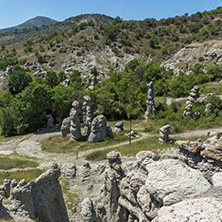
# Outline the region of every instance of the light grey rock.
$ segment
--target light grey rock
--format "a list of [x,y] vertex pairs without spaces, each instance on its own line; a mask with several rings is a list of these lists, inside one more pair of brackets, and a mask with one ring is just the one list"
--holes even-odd
[[64,173],[68,178],[72,178],[71,179],[76,177],[76,175],[77,169],[74,163],[64,163],[61,168],[63,174]]
[[8,76],[12,75],[13,74],[13,70],[11,65],[9,65],[6,69],[5,75],[6,74]]
[[106,136],[110,136],[106,134],[110,134],[110,130],[107,126],[107,124],[105,116],[101,115],[98,115],[98,116],[94,118],[92,123],[91,132],[89,136],[89,141],[92,142],[99,142],[104,140]]
[[68,118],[63,119],[62,123],[61,128],[62,137],[66,137],[70,136],[70,130],[71,118],[70,117],[66,117]]
[[200,198],[196,199],[184,200],[180,202],[170,206],[166,206],[161,208],[158,212],[158,217],[154,220],[152,221],[159,222],[186,222],[188,221],[193,222],[198,221],[205,222],[209,222],[222,221],[222,205],[221,201],[215,198]]
[[95,210],[93,206],[93,204],[90,198],[86,198],[82,201],[81,206],[81,214],[83,218],[83,221],[86,222],[95,222],[96,220],[96,215]]
[[159,143],[165,143],[163,142],[168,143],[169,139],[170,129],[171,128],[170,125],[166,125],[162,127],[161,127],[159,131]]
[[91,131],[92,124],[93,118],[93,113],[91,107],[91,98],[88,96],[84,96],[84,101],[82,109],[83,113],[83,120],[84,126],[84,130],[87,136],[89,136]]
[[[33,74],[34,77],[43,78],[44,78],[44,77],[47,72],[43,70],[39,69]],[[34,70],[34,65],[33,68]]]
[[47,126],[47,128],[54,128],[54,120],[52,116],[53,115],[48,115]]
[[186,106],[184,112],[183,111],[183,116],[184,118],[188,117],[192,117],[193,113],[192,112],[192,107],[193,107],[191,103],[189,102]]
[[215,173],[212,177],[212,183],[214,187],[222,187],[222,172],[217,172],[219,173]]
[[206,106],[205,111],[206,116],[208,116],[213,113],[213,105],[210,103],[209,102]]
[[88,180],[91,175],[91,167],[89,163],[90,162],[85,161],[87,162],[84,162],[83,166],[82,169],[83,167],[82,172],[82,181]]
[[146,171],[147,173],[146,169],[146,166],[154,161],[157,161],[158,160],[157,156],[154,152],[150,151],[140,151],[140,152],[136,154],[137,164],[137,166],[141,169]]
[[146,184],[146,189],[152,196],[156,201],[164,205],[170,205],[174,203],[178,202],[186,198],[203,193],[208,191],[211,187],[210,183],[204,178],[200,171],[195,170],[189,167],[179,160],[168,159],[160,161],[156,161],[146,166],[148,173]]
[[70,111],[70,121],[71,119],[70,124],[70,134],[73,141],[78,141],[82,139],[80,123],[79,116],[79,103],[78,101],[74,101],[72,104],[73,107],[72,108]]
[[137,137],[134,131],[131,131],[127,134],[125,134],[129,137],[137,138],[135,137]]
[[63,197],[60,184],[58,179],[61,173],[59,168],[57,164],[53,164],[48,171],[39,176],[39,177],[32,181],[28,184],[31,188],[31,192],[33,200],[35,218],[38,218],[39,220],[40,221],[67,222],[69,221],[68,216]]
[[115,124],[114,133],[118,134],[119,133],[123,131],[124,131],[123,125],[124,125],[122,121],[120,121]]
[[178,149],[174,149],[172,150],[168,150],[162,153],[160,156],[161,159],[179,159],[179,150]]
[[146,119],[147,118],[150,117],[148,116],[154,113],[155,111],[154,95],[153,81],[151,81],[148,85],[147,83],[148,87],[147,100],[146,107],[147,105],[147,109],[144,115]]

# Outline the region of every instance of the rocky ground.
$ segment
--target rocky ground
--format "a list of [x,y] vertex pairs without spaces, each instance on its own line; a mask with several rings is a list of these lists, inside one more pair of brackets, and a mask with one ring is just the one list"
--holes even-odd
[[[186,148],[180,145],[180,152],[176,151],[162,156],[164,159],[157,161],[157,156],[153,153],[148,151],[140,152],[136,157],[121,157],[115,152],[108,155],[108,161],[90,162],[85,161],[83,157],[92,151],[80,152],[78,157],[64,154],[47,154],[42,152],[39,141],[50,136],[61,134],[56,130],[45,130],[6,142],[0,146],[1,154],[7,154],[16,150],[18,154],[41,159],[40,167],[51,167],[53,162],[58,163],[61,169],[62,174],[69,180],[69,192],[74,193],[78,195],[79,204],[74,208],[68,210],[69,220],[82,222],[89,221],[99,221],[110,222],[118,221],[121,217],[120,221],[139,221],[143,222],[150,221],[156,222],[175,221],[201,221],[218,221],[222,220],[220,213],[222,208],[221,202],[222,194],[220,187],[221,182],[220,165],[214,161],[212,161],[212,157],[207,149],[211,146],[214,146],[220,142],[217,138],[212,136],[218,132],[222,131],[222,128],[200,130],[176,135],[186,138],[197,136],[207,135],[213,138],[205,142],[200,150],[206,150],[205,154],[211,157],[204,160],[200,153],[193,154],[199,158],[190,156],[186,152],[192,153],[195,146],[189,143]],[[145,139],[151,135],[145,133],[140,137],[132,141],[135,142]],[[34,207],[26,217],[32,219],[32,213],[36,211]],[[113,146],[99,148],[99,150],[118,146],[117,145]],[[211,173],[215,170],[218,174]],[[49,209],[53,213],[55,209]],[[26,192],[23,188],[21,192]],[[20,198],[16,200],[22,202]],[[61,199],[58,203],[62,204]],[[65,214],[62,216],[67,219]],[[122,142],[119,146],[124,145]],[[196,159],[195,163],[191,162]],[[184,158],[180,158],[181,154]],[[201,164],[208,163],[208,165]],[[17,220],[15,216],[13,219]]]

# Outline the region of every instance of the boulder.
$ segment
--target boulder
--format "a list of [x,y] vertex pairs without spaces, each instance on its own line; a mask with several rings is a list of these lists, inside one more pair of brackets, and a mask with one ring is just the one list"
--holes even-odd
[[124,125],[122,121],[120,121],[115,124],[114,133],[118,134],[119,133],[123,131],[124,131],[123,125]]
[[151,222],[185,222],[189,221],[193,222],[198,221],[205,222],[209,222],[222,221],[222,204],[221,200],[219,200],[215,198],[198,198],[196,199],[184,200],[178,203],[168,206],[162,207],[158,212],[158,216]]
[[205,179],[201,172],[193,169],[184,164],[180,160],[166,159],[167,160],[157,161],[149,164],[146,168],[148,172],[146,183],[146,189],[152,196],[155,200],[163,205],[170,205],[174,203],[178,202],[186,198],[203,193],[209,190],[211,187],[210,183]]
[[108,137],[110,133],[110,129],[107,126],[107,124],[105,116],[101,115],[98,115],[98,116],[94,118],[92,123],[91,132],[89,136],[89,141],[92,142],[99,142],[104,140],[107,135]]
[[170,127],[171,129],[170,125],[166,125],[162,127],[161,127],[159,131],[159,143],[165,143],[163,142],[167,143],[169,141]]
[[62,137],[66,137],[70,136],[70,129],[71,119],[72,118],[68,117],[64,119],[63,118],[61,129]]

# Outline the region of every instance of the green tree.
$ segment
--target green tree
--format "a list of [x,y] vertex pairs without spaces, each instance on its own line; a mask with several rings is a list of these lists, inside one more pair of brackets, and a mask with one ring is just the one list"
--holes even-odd
[[45,76],[45,83],[52,88],[53,87],[59,84],[59,80],[57,75],[56,72],[50,71],[48,71]]
[[19,93],[26,87],[27,87],[32,80],[31,76],[27,74],[26,73],[24,69],[18,66],[16,66],[12,75],[10,75],[8,84],[8,88],[11,93],[12,94],[14,95]]

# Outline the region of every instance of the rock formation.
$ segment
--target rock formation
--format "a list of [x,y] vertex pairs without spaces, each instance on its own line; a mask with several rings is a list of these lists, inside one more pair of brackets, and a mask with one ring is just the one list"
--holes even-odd
[[209,116],[212,112],[213,114],[213,105],[210,103],[209,102],[206,106],[205,111],[206,116]]
[[120,121],[115,124],[114,133],[118,134],[119,133],[123,131],[124,131],[123,125],[124,125],[122,121]]
[[74,101],[72,104],[73,107],[72,108],[70,111],[70,134],[73,141],[76,141],[81,140],[82,136],[81,134],[81,130],[79,116],[79,103],[78,101]]
[[171,129],[170,125],[166,125],[162,127],[161,127],[159,131],[159,143],[165,143],[163,142],[167,143],[169,141],[170,127]]
[[91,132],[91,128],[93,119],[93,113],[91,107],[91,98],[88,96],[84,96],[84,101],[82,109],[83,113],[83,120],[84,126],[84,130],[87,136],[89,136],[90,132]]
[[[191,90],[191,91],[187,99],[186,105],[183,115],[184,118],[188,117],[192,117],[193,116],[192,109],[192,104],[195,102],[197,102],[197,100],[199,97],[199,86],[195,85]],[[195,117],[196,120],[199,119],[200,115],[200,113],[195,113],[194,117]]]
[[202,143],[201,141],[192,142],[190,141],[178,141],[177,143],[179,147],[179,158],[189,166],[202,172],[203,175],[209,180],[211,180],[212,174],[213,176],[215,172],[222,172],[222,140],[217,138],[217,136],[214,136]]
[[136,156],[137,162],[134,164],[129,162],[126,165],[122,164],[119,153],[114,151],[107,154],[108,164],[109,165],[106,169],[104,177],[104,183],[98,196],[85,199],[82,203],[82,215],[83,221],[106,222],[115,222],[119,221],[124,222],[134,221],[141,222],[193,221],[193,217],[196,221],[212,222],[221,220],[222,195],[221,190],[222,185],[221,181],[222,177],[222,154],[221,143],[222,139],[218,139],[216,136],[204,142],[199,141],[195,142],[183,141],[178,142],[179,150],[175,160],[168,156],[164,159],[158,160],[157,156],[151,151],[141,151]]
[[92,142],[99,142],[104,140],[106,136],[111,136],[112,132],[110,126],[107,126],[107,124],[105,116],[101,115],[98,115],[98,116],[94,118],[92,123],[91,132],[89,136],[89,141]]
[[147,104],[147,109],[144,116],[146,117],[144,118],[146,118],[150,117],[148,116],[154,113],[155,109],[154,98],[154,94],[153,81],[151,81],[148,85],[147,83],[148,87],[147,100],[146,106]]
[[5,75],[6,74],[8,76],[12,75],[13,74],[13,70],[11,65],[9,65],[6,69]]
[[21,180],[18,184],[11,180],[10,187],[10,201],[12,203],[6,206],[0,205],[0,218],[7,219],[11,219],[15,221],[45,221],[51,221],[58,222],[62,221],[67,222],[69,221],[60,185],[58,179],[60,175],[60,170],[57,164],[53,164],[48,171],[44,173],[34,180],[28,183],[24,180]]
[[66,137],[70,136],[70,127],[71,119],[72,118],[68,117],[64,119],[63,119],[62,123],[61,128],[62,137]]
[[191,90],[191,91],[187,99],[187,104],[191,103],[191,105],[194,101],[195,103],[199,97],[199,86],[195,85]]
[[188,117],[192,117],[193,113],[192,112],[192,104],[190,103],[188,103],[185,108],[184,113],[183,111],[183,116],[184,118]]
[[54,128],[54,120],[52,116],[53,115],[49,115],[48,117],[47,124],[47,128]]

